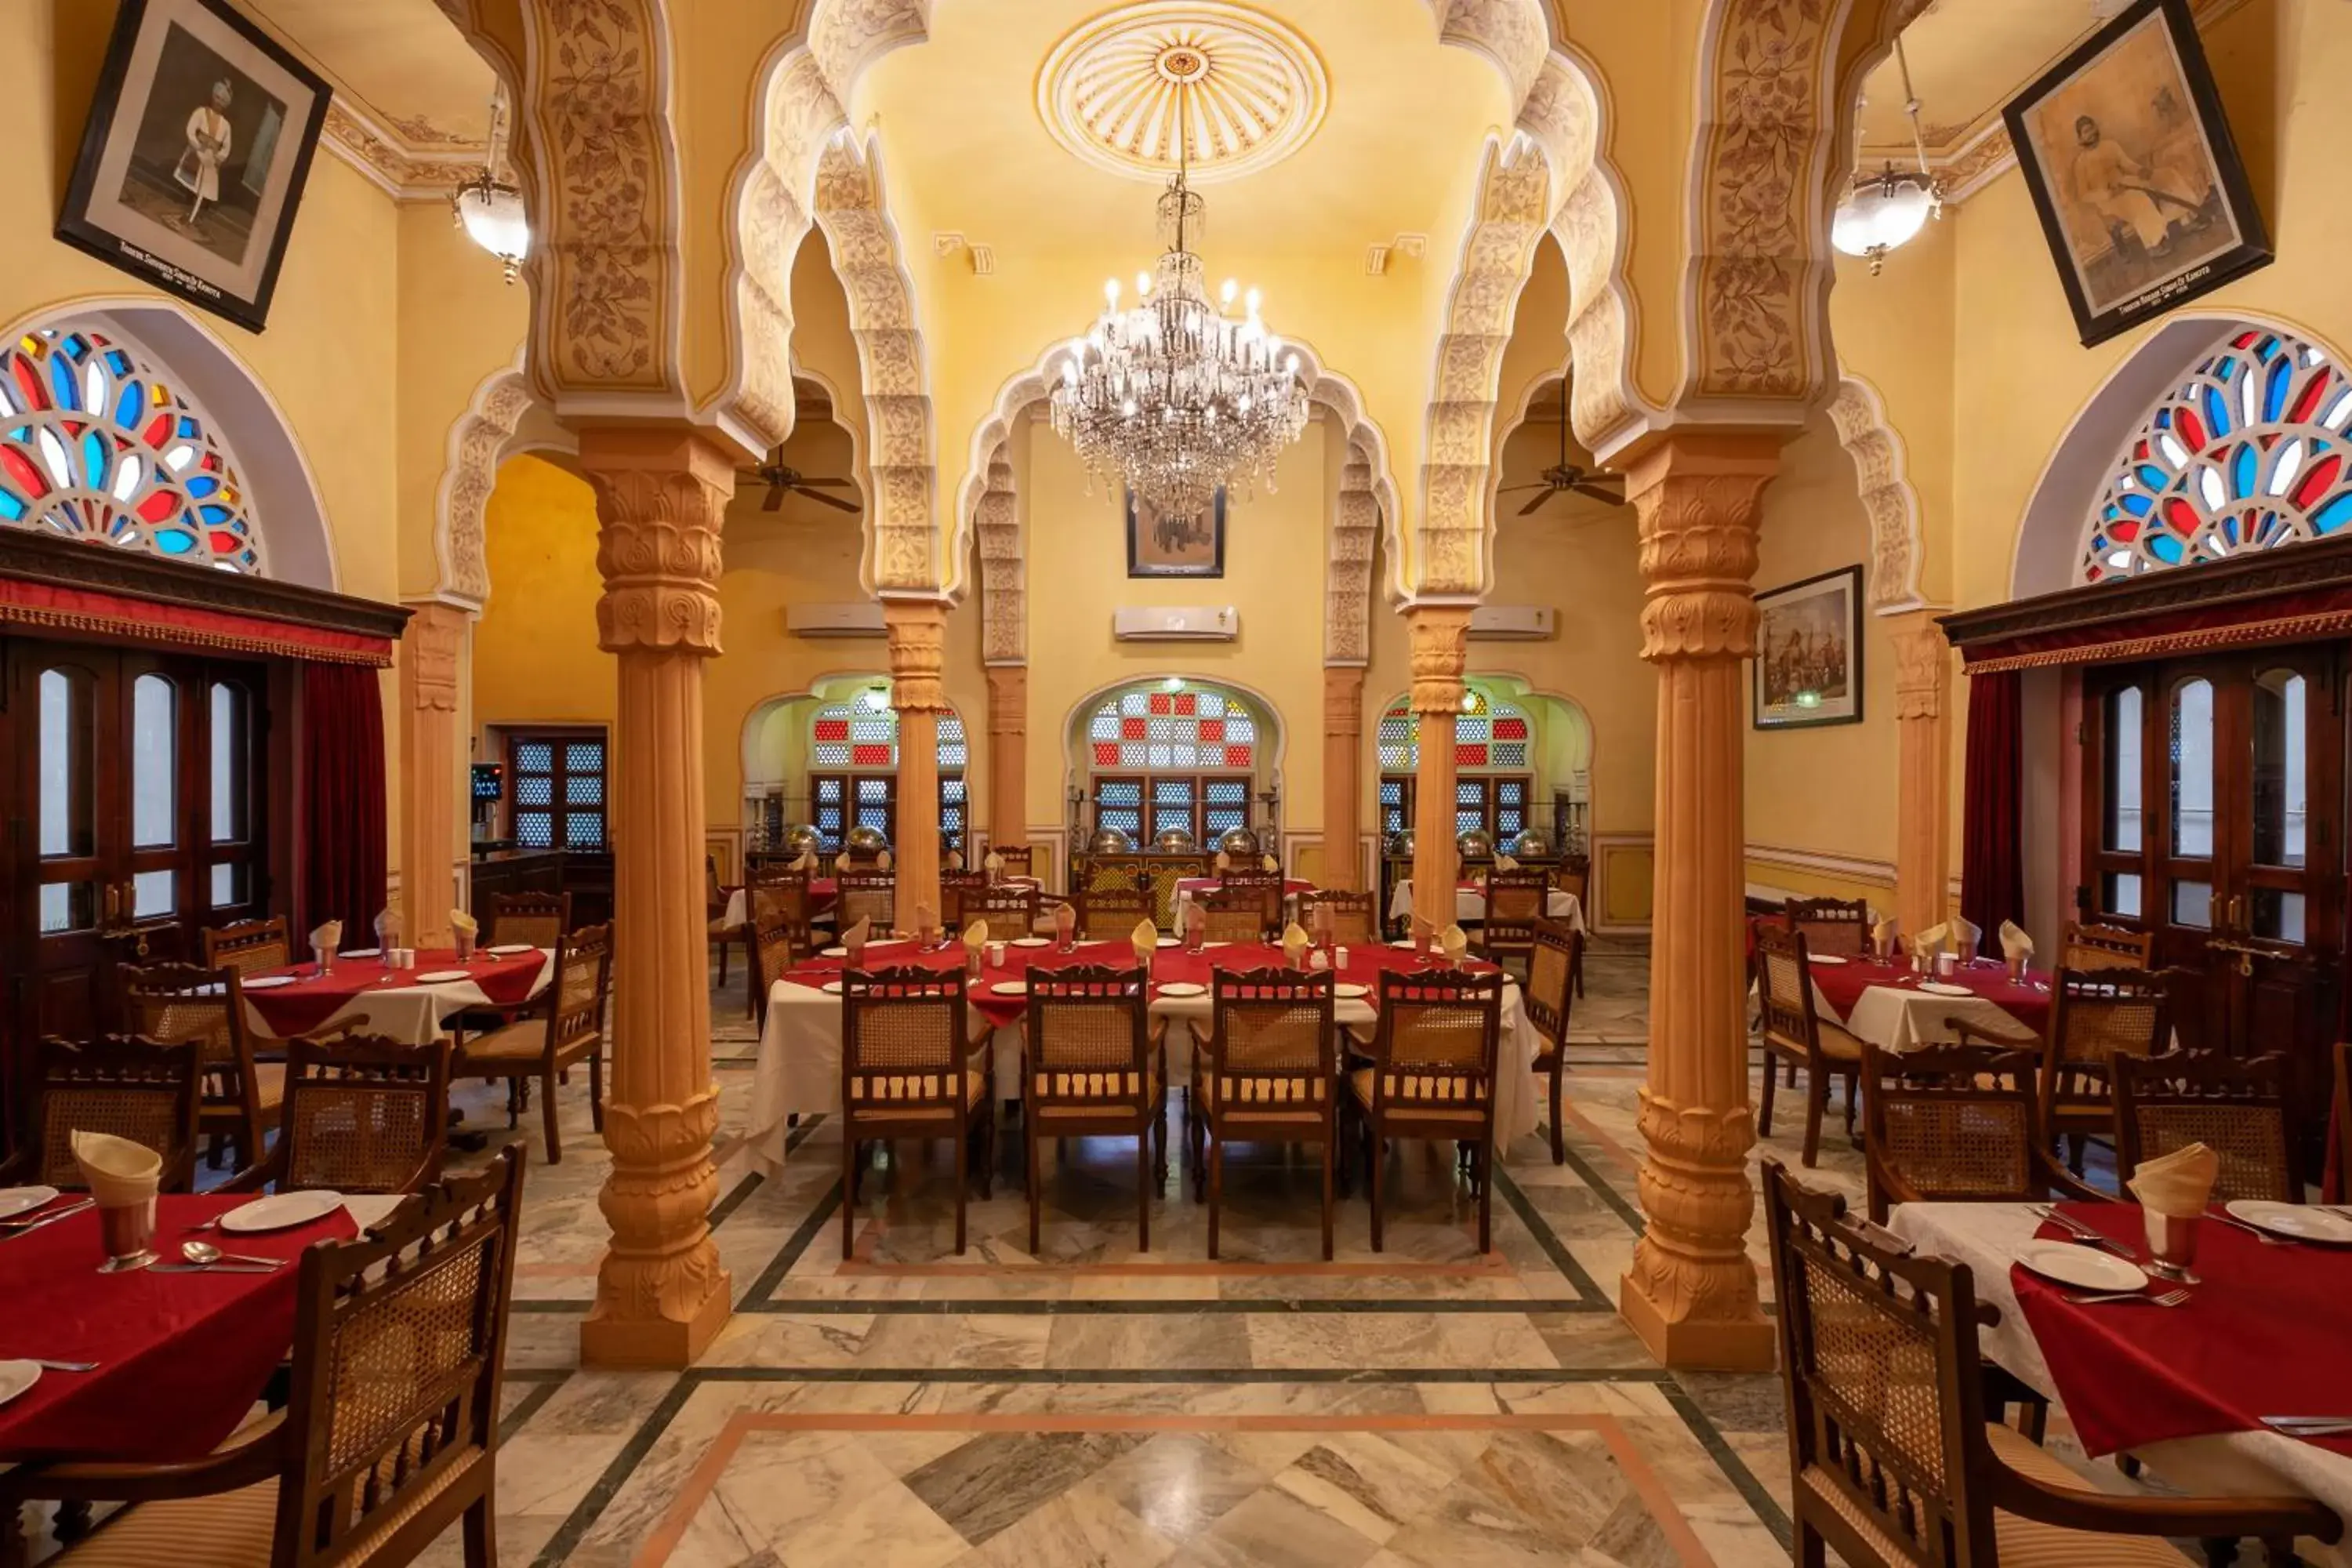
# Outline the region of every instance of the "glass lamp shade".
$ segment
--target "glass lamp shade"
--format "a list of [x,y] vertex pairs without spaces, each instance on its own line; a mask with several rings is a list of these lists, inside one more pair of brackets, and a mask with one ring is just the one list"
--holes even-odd
[[1934,207],[1934,195],[1917,175],[1890,172],[1884,175],[1859,181],[1832,215],[1832,242],[1838,250],[1848,255],[1874,257],[1904,244],[1918,233]]
[[513,188],[485,182],[463,188],[455,197],[459,218],[470,239],[505,263],[509,281],[512,281],[528,253],[530,237],[521,195]]

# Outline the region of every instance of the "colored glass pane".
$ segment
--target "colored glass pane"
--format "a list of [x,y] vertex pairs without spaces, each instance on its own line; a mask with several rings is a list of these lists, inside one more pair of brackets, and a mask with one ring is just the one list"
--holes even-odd
[[895,747],[882,743],[862,743],[852,746],[852,764],[861,768],[886,768],[895,765]]

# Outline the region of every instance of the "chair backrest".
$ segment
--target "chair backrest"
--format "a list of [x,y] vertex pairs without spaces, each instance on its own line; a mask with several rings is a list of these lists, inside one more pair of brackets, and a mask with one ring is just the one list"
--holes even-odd
[[1407,1113],[1492,1114],[1503,975],[1494,973],[1387,971],[1380,976],[1381,1006],[1373,1045],[1373,1114]]
[[[289,1464],[278,1489],[274,1563],[308,1568],[355,1559],[406,1562],[450,1521],[451,1512],[429,1508],[457,1468],[487,1465],[498,1441],[501,1376],[523,1177],[521,1151],[509,1147],[485,1171],[432,1185],[354,1242],[311,1247],[300,1257],[286,1433]],[[388,1534],[380,1555],[370,1538]]]
[[1194,896],[1202,911],[1201,926],[1204,941],[1228,942],[1256,942],[1265,941],[1269,931],[1277,928],[1269,921],[1265,900],[1256,889],[1227,885],[1207,889]]
[[201,933],[202,965],[206,969],[233,968],[243,975],[288,966],[291,960],[288,923],[283,916],[236,922],[224,927],[205,927]]
[[1574,973],[1583,936],[1562,922],[1541,919],[1533,922],[1528,981],[1522,1002],[1529,1022],[1553,1049],[1564,1047],[1570,1015]]
[[1002,861],[1001,875],[1006,878],[1031,876],[1033,848],[1027,845],[992,845],[989,847]]
[[1756,963],[1763,1037],[1768,1043],[1811,1056],[1818,1051],[1818,1027],[1809,966],[1807,937],[1793,927],[1759,923],[1755,930]]
[[2042,1074],[2042,1109],[2046,1126],[2054,1110],[2108,1106],[2112,1101],[2110,1061],[2118,1055],[2147,1057],[2163,1048],[2168,1037],[2168,994],[2161,976],[2139,970],[2108,969],[2085,973],[2061,969],[2053,979],[2053,1008]]
[[2275,1053],[2245,1059],[2217,1051],[2171,1052],[2142,1058],[2118,1054],[2111,1063],[2116,1106],[2118,1178],[2128,1180],[2140,1163],[2200,1142],[2218,1152],[2221,1163],[2212,1195],[2217,1202],[2250,1198],[2298,1204],[2305,1198],[2288,1119],[2286,1058]]
[[988,887],[985,871],[942,871],[939,875],[940,921],[944,929],[960,929],[969,917],[966,912],[967,903],[976,896],[985,892]]
[[1039,907],[1038,889],[1029,884],[998,884],[964,896],[961,922],[967,926],[974,920],[987,920],[994,940],[1009,940],[1032,935]]
[[1268,930],[1279,930],[1284,917],[1286,879],[1280,870],[1268,872],[1256,864],[1217,873],[1219,887],[1210,891],[1244,896],[1255,900]]
[[1792,1474],[1800,1506],[1818,1498],[1815,1517],[1828,1513],[1851,1522],[1832,1542],[1853,1568],[1996,1568],[1992,1510],[1985,1488],[1970,1484],[1992,1466],[1984,1421],[1972,1272],[1965,1266],[1910,1254],[1884,1232],[1847,1218],[1843,1196],[1805,1189],[1776,1159],[1763,1161],[1767,1226],[1775,1279],[1781,1371],[1788,1395]]
[[1113,941],[1129,935],[1139,922],[1154,918],[1151,895],[1137,889],[1114,887],[1082,890],[1076,900],[1076,935],[1081,941]]
[[1378,939],[1378,902],[1375,895],[1368,891],[1320,889],[1302,893],[1299,902],[1299,921],[1311,932],[1315,931],[1317,910],[1327,910],[1331,938],[1337,943],[1369,943]]
[[2070,921],[2064,926],[2060,960],[2061,968],[2084,973],[2119,968],[2144,970],[2151,967],[2154,934],[2106,924],[2084,924]]
[[163,1158],[162,1191],[186,1191],[192,1186],[196,1145],[201,1069],[197,1041],[162,1042],[137,1037],[106,1036],[86,1043],[45,1037],[34,1052],[37,1142],[36,1181],[79,1191],[84,1184],[69,1142],[76,1131],[110,1133],[153,1149]]
[[1563,858],[1553,867],[1551,873],[1552,884],[1558,889],[1570,894],[1578,900],[1580,907],[1588,896],[1590,861],[1582,858]]
[[1521,927],[1545,916],[1550,884],[1550,873],[1539,868],[1521,868],[1514,870],[1494,869],[1487,874],[1486,920],[1490,925],[1496,921]]
[[1856,956],[1868,952],[1870,934],[1869,910],[1865,900],[1844,900],[1826,899],[1790,899],[1784,902],[1784,916],[1789,925],[1805,937],[1809,952],[1844,957]]
[[1336,1066],[1335,1000],[1332,973],[1275,968],[1212,971],[1213,1026],[1207,1067],[1215,1080],[1213,1101],[1221,1110],[1239,1106],[1309,1108],[1328,1110]]
[[849,1113],[887,1114],[962,1102],[968,1049],[966,974],[963,969],[934,970],[908,966],[843,973],[843,1104]]
[[751,987],[756,1021],[764,1029],[771,990],[779,979],[793,967],[799,956],[799,933],[802,929],[787,920],[779,920],[753,928]]
[[551,976],[548,992],[550,1011],[549,1047],[552,1051],[602,1037],[612,958],[610,924],[583,927],[562,937],[555,953],[556,973]]
[[322,1189],[367,1194],[412,1193],[437,1178],[445,1152],[451,1046],[445,1040],[422,1048],[393,1038],[354,1033],[326,1039],[296,1038],[289,1043],[278,1142],[271,1156],[279,1190]]
[[709,914],[714,918],[720,912],[725,901],[725,895],[717,868],[715,855],[707,853],[705,858],[706,879],[706,904]]
[[746,917],[754,926],[781,921],[805,928],[809,918],[809,873],[787,869],[788,863],[767,863],[756,867],[746,887]]
[[526,892],[489,896],[490,916],[484,945],[526,944],[552,951],[571,923],[571,894]]
[[1034,1102],[1095,1104],[1109,1109],[1142,1106],[1150,1076],[1148,976],[1139,966],[1080,965],[1060,970],[1033,970],[1028,976],[1025,1097]]
[[2034,1158],[2039,1143],[2036,1107],[2038,1060],[2032,1051],[1977,1045],[1935,1045],[1902,1053],[1885,1052],[1866,1041],[1861,1077],[1865,1133],[1865,1163],[1871,1215],[1882,1220],[1894,1201],[2032,1201],[2044,1195]]
[[838,898],[835,910],[836,930],[845,931],[860,920],[867,920],[877,933],[895,930],[896,871],[851,870],[839,873],[837,879]]
[[192,1041],[199,1046],[201,1110],[257,1114],[258,1102],[253,1048],[247,1030],[240,972],[227,965],[214,971],[187,964],[165,963],[144,967],[121,966],[115,971],[122,991],[124,1017],[134,1034],[161,1042]]

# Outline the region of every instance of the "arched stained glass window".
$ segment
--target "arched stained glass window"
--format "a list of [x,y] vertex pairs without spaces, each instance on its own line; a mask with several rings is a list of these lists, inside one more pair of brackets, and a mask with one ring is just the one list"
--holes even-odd
[[1244,702],[1225,693],[1206,689],[1175,691],[1130,689],[1104,702],[1089,721],[1088,737],[1094,768],[1143,771],[1182,770],[1248,770],[1254,767],[1258,740],[1256,720]]
[[[883,771],[896,770],[898,763],[898,713],[888,706],[877,710],[859,701],[832,704],[817,710],[812,722],[812,756],[814,768]],[[961,717],[950,710],[938,717],[937,765],[943,771],[961,771],[967,765],[967,742]]]
[[260,538],[246,510],[242,484],[210,424],[163,375],[122,344],[85,328],[30,331],[0,350],[0,521],[254,575],[267,572]]
[[[812,716],[809,779],[811,820],[827,854],[841,848],[845,831],[856,825],[875,827],[894,843],[897,832],[899,714],[892,707],[873,708],[861,697],[819,707]],[[962,721],[954,711],[942,711],[937,721],[938,809],[942,848],[961,851],[970,794],[964,773],[970,753]]]
[[2109,581],[2331,534],[2352,521],[2352,379],[2318,347],[2285,332],[2250,327],[2234,331],[2156,405],[2126,448],[2087,523],[2080,569],[2084,582]]
[[[1455,763],[1457,772],[1528,771],[1531,765],[1532,728],[1526,711],[1516,704],[1472,688],[1468,693],[1468,704],[1456,718]],[[1419,715],[1411,709],[1408,699],[1401,697],[1383,712],[1377,731],[1380,768],[1384,774],[1417,773],[1419,763]]]

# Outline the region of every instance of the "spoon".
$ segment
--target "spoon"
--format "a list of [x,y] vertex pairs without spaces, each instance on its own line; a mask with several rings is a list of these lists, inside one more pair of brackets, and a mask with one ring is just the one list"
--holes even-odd
[[259,1265],[273,1268],[282,1267],[285,1260],[257,1256],[226,1253],[212,1244],[198,1240],[189,1240],[183,1243],[180,1249],[183,1257],[192,1263],[204,1266],[223,1262],[229,1262]]

